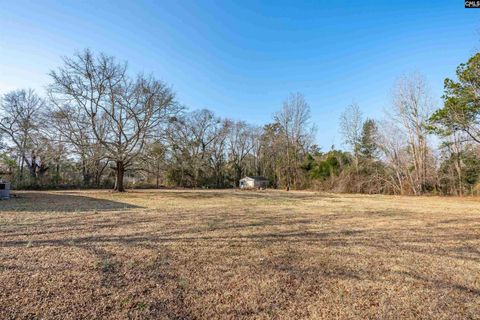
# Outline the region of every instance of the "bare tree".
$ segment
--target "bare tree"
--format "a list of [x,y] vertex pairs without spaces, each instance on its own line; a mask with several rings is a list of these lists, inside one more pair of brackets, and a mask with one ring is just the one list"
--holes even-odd
[[405,182],[409,173],[408,174],[409,160],[409,156],[407,150],[406,137],[403,131],[392,122],[384,121],[380,123],[381,130],[378,139],[378,144],[383,155],[383,160],[388,166],[385,178],[387,184],[394,194],[402,194],[406,191]]
[[221,122],[220,118],[216,117],[213,112],[205,109],[191,112],[179,118],[175,121],[171,123],[168,132],[169,143],[173,149],[177,162],[183,166],[187,174],[191,176],[193,186],[198,187],[202,172],[208,170],[208,164],[210,157],[211,148],[214,143],[218,133],[218,127]]
[[125,172],[142,151],[148,138],[158,130],[159,126],[177,113],[179,109],[172,92],[165,84],[150,77],[138,75],[134,80],[127,75],[127,65],[117,63],[114,58],[101,54],[95,57],[88,49],[70,58],[64,58],[64,65],[56,71],[50,72],[53,82],[50,87],[50,94],[57,105],[75,105],[84,113],[88,120],[95,139],[104,147],[107,159],[113,163],[116,174],[115,190],[121,192],[125,190],[123,180]]
[[361,110],[357,104],[352,104],[345,109],[342,113],[340,117],[340,131],[343,137],[345,144],[350,147],[354,157],[355,165],[356,170],[358,171],[358,159],[361,142],[361,138],[363,122],[363,116]]
[[245,168],[245,160],[246,156],[250,153],[253,147],[251,136],[252,134],[252,128],[246,123],[242,121],[235,122],[228,123],[229,129],[230,127],[228,138],[228,150],[230,162],[232,165],[234,173],[234,182],[235,186],[238,186],[243,173]]
[[298,172],[303,155],[307,151],[312,139],[315,127],[310,124],[311,113],[310,107],[301,93],[293,93],[285,101],[281,110],[274,115],[275,122],[279,124],[281,135],[283,142],[283,151],[286,159],[284,169],[285,183],[288,189],[292,186],[298,187]]
[[[107,158],[105,154],[105,149],[96,137],[94,133],[88,117],[81,107],[75,104],[74,106],[68,105],[57,105],[55,99],[51,99],[54,106],[49,113],[51,121],[50,124],[60,135],[60,139],[64,139],[71,147],[70,151],[77,155],[80,163],[82,177],[84,185],[88,186],[92,184],[96,186],[100,185],[101,177],[108,164]],[[105,127],[106,121],[103,126],[99,126],[98,134],[104,137],[106,133]]]
[[430,151],[427,140],[428,136],[427,122],[431,115],[433,108],[433,102],[424,77],[418,74],[413,74],[399,79],[393,91],[393,103],[392,110],[389,114],[392,121],[400,124],[407,137],[408,145],[408,151],[411,156],[411,164],[414,169],[408,172],[413,193],[418,194],[426,191],[429,169],[429,153]]
[[42,145],[37,143],[40,136],[42,123],[44,123],[42,116],[45,108],[45,101],[38,96],[33,90],[17,90],[4,95],[0,107],[0,129],[16,147],[20,161],[20,174],[23,178],[23,169],[26,164],[32,178],[36,178],[38,174],[43,175],[48,169],[45,160],[39,157],[39,148]]
[[285,155],[283,151],[284,149],[284,138],[281,137],[280,128],[280,124],[276,123],[266,124],[262,129],[262,133],[260,137],[260,146],[258,155],[261,168],[261,174],[270,180],[272,184],[272,186],[277,187],[283,176]]
[[157,189],[160,187],[160,183],[162,176],[162,172],[165,166],[166,147],[161,142],[158,138],[157,140],[150,141],[146,143],[146,147],[139,160],[141,164],[141,170],[146,172],[146,173],[154,176],[155,180],[155,185]]
[[230,121],[221,121],[221,123],[217,123],[215,127],[214,138],[211,144],[209,155],[209,164],[212,170],[214,182],[217,187],[221,187],[225,186],[225,172],[227,153],[227,141],[228,135],[230,128]]
[[263,174],[261,159],[262,150],[263,146],[262,142],[263,128],[258,126],[252,126],[252,132],[251,136],[252,142],[252,157],[251,170],[253,171],[255,175],[261,176]]

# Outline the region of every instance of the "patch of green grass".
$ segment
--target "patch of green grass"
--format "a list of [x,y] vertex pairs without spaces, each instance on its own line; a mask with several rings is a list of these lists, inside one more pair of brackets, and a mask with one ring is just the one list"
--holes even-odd
[[99,270],[103,272],[110,272],[114,270],[114,263],[110,260],[108,258],[104,258],[95,262],[95,269]]
[[145,310],[148,306],[148,304],[147,303],[140,302],[136,303],[135,308],[135,309],[141,311]]
[[186,290],[187,289],[189,285],[188,280],[182,277],[181,276],[178,280],[178,285],[182,290]]

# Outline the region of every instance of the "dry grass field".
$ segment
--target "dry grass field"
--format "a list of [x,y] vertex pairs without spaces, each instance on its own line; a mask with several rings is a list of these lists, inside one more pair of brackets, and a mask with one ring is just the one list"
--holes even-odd
[[480,319],[480,198],[405,197],[323,194],[319,193],[270,191],[261,192],[219,191],[163,191],[137,191],[121,194],[104,191],[54,192],[20,192],[17,199],[0,202],[0,319],[338,319]]

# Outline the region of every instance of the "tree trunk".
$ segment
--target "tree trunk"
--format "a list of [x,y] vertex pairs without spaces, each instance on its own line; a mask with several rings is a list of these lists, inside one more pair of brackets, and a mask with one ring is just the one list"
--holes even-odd
[[116,180],[114,190],[120,192],[125,192],[124,183],[124,177],[125,169],[123,161],[117,161],[116,164]]
[[21,159],[20,172],[20,177],[21,181],[23,181],[24,169],[24,162],[25,156],[23,155]]
[[29,168],[30,175],[32,179],[36,179],[36,167],[35,169],[34,165],[31,165]]
[[460,152],[456,152],[455,156],[456,156],[455,168],[457,172],[458,182],[458,194],[459,196],[463,196],[462,170],[461,156]]
[[85,160],[83,158],[82,160],[82,173],[83,185],[85,186],[89,186],[90,184],[91,176],[89,172],[88,171],[87,165]]
[[32,151],[31,158],[31,162],[30,164],[27,160],[27,165],[29,169],[30,175],[32,179],[36,179],[37,177],[36,170],[37,166],[36,161],[36,157],[34,153]]
[[94,184],[97,188],[98,187],[101,185],[102,180],[102,176],[104,171],[108,164],[108,162],[107,161],[102,164],[100,161],[96,161],[96,166],[94,172]]
[[240,181],[242,178],[242,169],[241,167],[237,165],[236,168],[236,175],[235,173],[236,178],[234,184],[235,182],[235,187],[240,187]]

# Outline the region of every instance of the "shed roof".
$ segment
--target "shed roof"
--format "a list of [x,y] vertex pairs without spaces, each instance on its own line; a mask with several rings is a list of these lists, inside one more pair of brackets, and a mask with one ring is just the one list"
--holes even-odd
[[269,180],[261,176],[247,176],[242,179],[241,180],[247,179],[258,180],[266,180],[264,181]]

